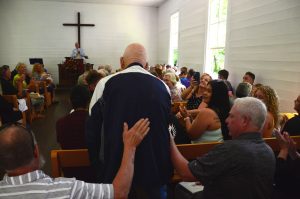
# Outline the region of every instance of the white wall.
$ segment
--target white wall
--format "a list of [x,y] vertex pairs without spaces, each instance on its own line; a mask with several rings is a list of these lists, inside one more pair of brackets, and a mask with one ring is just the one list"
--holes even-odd
[[158,34],[159,38],[158,49],[158,63],[167,63],[168,61],[169,40],[170,34],[170,16],[175,12],[179,11],[179,40],[178,44],[179,52],[179,56],[178,65],[193,68],[199,71],[203,71],[206,39],[206,31],[208,12],[208,0],[169,0],[159,7],[158,16]]
[[280,111],[293,111],[293,101],[300,93],[300,4],[300,0],[286,0],[282,1],[272,0],[229,0],[230,6],[227,35],[226,63],[224,67],[230,71],[230,79],[236,84],[241,81],[243,74],[247,71],[251,71],[255,73],[257,77],[257,82],[269,85],[276,90],[280,100]]
[[[280,1],[276,0],[229,0],[225,67],[230,73],[229,79],[236,85],[241,81],[243,74],[247,71],[251,71],[255,73],[257,77],[257,82],[269,85],[277,91],[280,99],[280,112],[293,111],[293,101],[300,93],[300,0],[284,0]],[[168,54],[170,23],[170,15],[178,10],[180,15],[179,30],[179,66],[190,66],[202,72],[204,71],[205,59],[206,32],[208,9],[208,0],[169,0],[159,8],[158,27],[159,40],[158,49],[158,62],[165,63],[168,59]]]
[[29,64],[29,57],[40,57],[44,59],[45,66],[54,76],[55,82],[58,83],[58,69],[57,64],[61,62],[65,56],[70,56],[72,50],[77,39],[77,27],[66,27],[61,24],[66,23],[77,23],[77,12],[81,12],[81,23],[93,23],[96,27],[85,27],[81,28],[81,44],[89,58],[88,62],[93,63],[97,66],[100,64],[109,64],[113,65],[115,69],[119,67],[119,58],[128,44],[132,42],[139,42],[145,45],[147,50],[150,64],[155,64],[157,60],[157,8],[119,5],[79,3],[55,2],[48,1],[20,0],[0,0],[0,22],[1,26],[0,39],[1,46],[0,51],[0,65],[7,64],[13,69],[16,64],[20,61]]
[[[150,64],[161,63],[167,63],[168,57],[170,26],[170,15],[179,10],[179,65],[191,67],[204,72],[207,18],[208,10],[208,0],[169,0],[157,9],[157,8],[99,4],[74,3],[25,0],[0,0],[0,22],[1,26],[0,37],[0,65],[8,64],[13,67],[19,60],[28,63],[28,57],[42,57],[48,69],[55,77],[55,81],[58,81],[57,63],[61,62],[65,56],[69,56],[77,38],[77,32],[76,28],[62,26],[62,23],[71,23],[76,22],[76,12],[81,12],[81,23],[95,23],[96,27],[83,27],[81,38],[82,46],[90,57],[89,62],[96,64],[112,64],[116,69],[119,64],[119,57],[128,43],[136,41],[144,44],[148,51]],[[277,92],[280,98],[280,111],[293,111],[293,100],[300,92],[300,0],[229,0],[229,4],[225,68],[230,71],[230,80],[236,85],[246,71],[251,71],[256,74],[258,82],[272,86]]]

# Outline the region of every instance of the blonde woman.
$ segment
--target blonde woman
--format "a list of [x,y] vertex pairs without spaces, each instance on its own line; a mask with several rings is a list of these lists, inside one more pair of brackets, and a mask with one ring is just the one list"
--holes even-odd
[[187,109],[190,110],[197,109],[202,101],[203,94],[206,89],[208,82],[212,80],[211,76],[209,74],[205,73],[202,74],[200,78],[200,79],[197,80],[197,78],[195,79],[197,73],[197,71],[191,79],[191,84],[188,88],[183,91],[181,96],[183,100],[187,100]]
[[[13,85],[18,91],[18,93],[23,93],[23,96],[25,96],[25,94],[27,91],[28,90],[30,92],[35,92],[38,88],[38,82],[37,82],[32,79],[31,79],[29,84],[27,84],[25,80],[26,72],[26,65],[23,63],[19,63],[16,68],[16,69],[18,73],[14,76],[13,81]],[[42,114],[39,114],[43,111],[44,103],[44,97],[37,94],[31,95],[30,93],[31,104],[33,105],[34,109],[34,115],[35,113],[37,118],[40,118],[45,117]]]
[[[53,80],[50,74],[45,72],[45,70],[42,64],[38,63],[35,63],[33,66],[32,73],[32,77],[36,83],[40,82],[44,82],[46,83],[47,91],[50,92],[51,96],[51,101],[52,103],[56,103],[55,99],[54,101],[55,94],[54,89],[55,91],[55,85],[53,84]],[[39,88],[39,92],[40,94],[44,94],[45,93],[44,88]]]
[[279,105],[278,101],[278,97],[275,91],[275,90],[268,86],[261,86],[260,88],[259,86],[253,96],[263,101],[265,104],[267,108],[267,112],[268,111],[265,123],[263,129],[262,128],[263,137],[267,138],[268,137],[272,137],[273,130],[278,127],[278,109]]
[[177,102],[182,101],[181,94],[181,89],[176,86],[177,82],[176,78],[176,74],[172,72],[169,72],[165,74],[164,75],[163,79],[166,84],[169,88],[170,89],[171,97],[172,102]]

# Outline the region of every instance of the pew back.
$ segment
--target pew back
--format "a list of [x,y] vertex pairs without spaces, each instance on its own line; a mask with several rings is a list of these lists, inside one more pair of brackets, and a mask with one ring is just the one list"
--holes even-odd
[[51,153],[51,161],[52,177],[59,177],[63,176],[62,169],[62,168],[69,167],[85,167],[90,166],[90,163],[87,149],[77,149],[73,150],[52,150]]
[[[63,176],[62,168],[67,167],[85,167],[90,165],[89,157],[87,149],[79,149],[75,150],[51,150],[51,155],[52,177],[59,177]],[[187,160],[192,160],[207,153],[213,148],[222,142],[211,142],[209,143],[191,144],[187,144],[177,145],[178,149]],[[275,152],[280,150],[280,148],[276,138],[265,138],[266,143],[272,148]],[[300,149],[300,136],[291,136],[297,143],[297,149]],[[174,182],[180,181],[180,177],[175,174],[172,180]]]
[[[206,143],[190,144],[185,144],[177,145],[178,150],[179,150],[184,157],[189,160],[195,159],[195,158],[203,155],[210,151],[213,148],[218,145],[222,143],[223,142],[210,142]],[[276,152],[280,150],[280,147],[276,138],[264,138],[265,142],[271,147],[274,152]],[[292,136],[292,137],[295,141],[297,144],[297,149],[300,149],[300,136]]]

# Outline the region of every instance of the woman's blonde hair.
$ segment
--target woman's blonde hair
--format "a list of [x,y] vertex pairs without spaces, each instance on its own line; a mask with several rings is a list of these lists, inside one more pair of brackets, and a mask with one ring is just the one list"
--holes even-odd
[[213,80],[212,79],[211,75],[207,73],[203,73],[200,78],[200,80],[203,76],[207,76],[211,79],[209,81]]
[[15,69],[18,71],[20,70],[18,69],[22,66],[25,66],[26,68],[26,64],[22,62],[20,62],[16,65]]
[[176,74],[171,72],[168,72],[163,75],[165,76],[169,76],[170,77],[170,81],[171,81],[173,85],[176,85],[177,81],[176,78]]
[[44,71],[42,65],[40,63],[36,63],[33,65],[32,72],[32,73],[37,72],[37,67],[41,66],[39,67],[41,67],[41,73],[45,72]]
[[278,96],[274,89],[273,89],[269,86],[261,86],[257,88],[256,92],[259,90],[264,94],[265,98],[265,100],[264,101],[267,108],[268,112],[270,112],[274,118],[274,127],[277,127],[279,118],[279,107]]

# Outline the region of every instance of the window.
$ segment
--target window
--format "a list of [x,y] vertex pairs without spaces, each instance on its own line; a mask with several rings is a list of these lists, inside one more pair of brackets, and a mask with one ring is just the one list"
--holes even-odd
[[227,10],[228,0],[209,0],[209,9],[208,26],[207,37],[206,60],[206,64],[205,71],[213,75],[215,79],[219,70],[224,69],[225,51],[226,30]]
[[170,40],[169,53],[169,57],[168,64],[172,65],[173,66],[177,65],[178,59],[178,36],[179,18],[179,12],[177,12],[172,15],[171,16],[170,21],[171,19],[170,28]]

